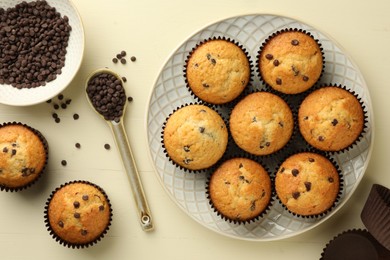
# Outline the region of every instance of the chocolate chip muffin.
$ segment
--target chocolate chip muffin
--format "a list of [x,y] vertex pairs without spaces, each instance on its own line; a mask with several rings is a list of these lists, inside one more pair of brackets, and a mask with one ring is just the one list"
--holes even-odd
[[163,142],[165,150],[169,158],[176,164],[186,169],[193,170],[200,170],[208,168],[215,164],[223,155],[227,147],[228,139],[228,133],[227,128],[223,119],[217,112],[205,105],[191,104],[180,108],[173,113],[167,120],[163,132]]
[[45,213],[45,219],[46,225],[55,239],[65,246],[72,247],[86,247],[92,245],[101,239],[107,231],[111,222],[112,212],[111,206],[108,198],[105,192],[98,186],[89,182],[83,181],[74,181],[62,185],[53,192],[47,203]]
[[281,98],[274,94],[266,92],[257,92],[248,95],[237,104],[233,109],[230,118],[230,128],[231,134],[236,144],[245,151],[255,155],[269,155],[279,150],[286,145],[292,135],[294,122],[291,110],[287,103]]
[[300,106],[298,114],[299,129],[305,140],[311,145],[318,149],[325,151],[340,151],[352,145],[359,137],[364,129],[365,117],[362,106],[357,97],[348,91],[340,87],[332,86],[328,86],[319,89],[313,92],[305,98]]
[[261,215],[268,208],[271,198],[271,180],[266,170],[258,163],[252,160],[244,158],[234,158],[223,162],[211,176],[208,186],[208,192],[210,201],[213,207],[226,219],[234,221],[243,222],[252,220]]
[[309,152],[303,152],[292,155],[283,162],[276,173],[275,182],[275,189],[278,197],[283,205],[292,213],[302,216],[316,216],[326,212],[332,208],[338,197],[340,190],[340,180],[338,171],[334,164],[328,159],[320,154]]
[[319,79],[322,73],[324,64],[324,60],[320,44],[308,33],[302,30],[294,29],[285,29],[277,32],[271,35],[263,44],[260,49],[258,59],[258,70],[261,78],[264,82],[275,90],[287,94],[296,94],[304,92],[313,86]]
[[40,177],[44,170],[48,160],[48,148],[47,141],[39,131],[25,124],[13,122],[0,125],[0,190],[7,190],[17,191],[27,187],[36,181]]
[[190,54],[186,63],[185,75],[188,86],[197,97],[206,102],[214,104],[223,104],[229,102],[238,97],[248,84],[251,76],[251,68],[249,59],[244,50],[236,44],[226,39],[217,38],[208,40],[196,46]]

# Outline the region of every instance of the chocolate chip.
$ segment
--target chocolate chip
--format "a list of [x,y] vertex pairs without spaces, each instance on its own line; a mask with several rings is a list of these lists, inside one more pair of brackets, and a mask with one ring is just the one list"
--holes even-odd
[[81,230],[81,235],[86,236],[88,233],[88,231],[84,229]]
[[271,54],[266,54],[265,57],[266,59],[271,60],[273,59],[273,55]]
[[280,170],[280,173],[282,173],[286,170],[285,169],[283,166]]
[[134,56],[133,56],[129,59],[133,62],[137,61],[136,60],[136,57]]
[[333,183],[334,181],[335,180],[331,177],[328,177],[328,179],[329,183]]
[[298,76],[299,74],[299,70],[293,65],[292,64],[291,68],[293,72],[294,76]]
[[299,45],[299,41],[295,39],[291,41],[291,43],[294,47],[295,46]]
[[8,148],[6,147],[3,148],[3,153],[7,153],[8,152]]
[[294,199],[298,199],[300,196],[300,192],[294,192],[293,191],[292,196]]
[[282,85],[282,79],[278,78],[276,80],[276,84],[278,85]]
[[127,82],[127,78],[123,76],[122,78],[121,78],[123,82]]
[[255,200],[251,202],[250,210],[253,211],[256,209],[256,200]]
[[312,186],[311,182],[304,182],[305,188],[306,186],[306,191],[310,191],[311,189],[311,184]]
[[59,100],[61,100],[65,97],[64,96],[63,94],[59,94],[58,97]]
[[319,136],[318,139],[318,141],[322,142],[323,141],[326,139],[322,136]]
[[80,213],[76,213],[78,212],[74,213],[74,217],[76,218],[80,218]]
[[257,122],[257,118],[255,116],[252,118],[252,122]]
[[82,198],[85,202],[86,201],[89,199],[89,196],[87,195],[83,195]]
[[73,204],[74,208],[79,208],[80,207],[80,203],[78,201],[74,201]]
[[185,152],[190,152],[190,150],[189,146],[184,146],[183,149]]
[[112,62],[116,64],[117,62],[118,64],[118,59],[117,58],[113,58],[112,61]]
[[125,57],[127,53],[125,52],[127,51],[122,50],[120,53],[121,56],[124,57]]
[[216,60],[213,58],[209,60],[211,61],[210,62],[214,65],[216,64]]
[[309,77],[307,76],[303,76],[302,80],[303,78],[303,81],[307,82],[309,79]]
[[11,152],[11,156],[12,156],[16,155],[17,151],[14,149],[12,149]]
[[70,99],[68,99],[64,102],[68,105],[73,101]]
[[335,118],[334,120],[333,118],[332,125],[335,126],[338,124],[338,120]]
[[121,58],[120,61],[122,64],[126,64],[126,59],[125,58]]
[[127,98],[128,102],[132,102],[133,101],[133,97],[130,96]]
[[123,58],[122,57],[122,56],[119,52],[117,55],[116,53],[116,58],[119,59]]
[[294,177],[295,177],[299,174],[299,170],[297,169],[292,169],[292,172],[291,172]]
[[273,62],[274,67],[275,66],[279,66],[280,63],[279,60],[275,59]]
[[242,168],[243,166],[243,164],[241,162],[239,165],[239,168]]
[[58,224],[59,227],[63,228],[64,226],[64,225],[63,221],[59,221]]
[[308,158],[309,162],[314,162],[316,160],[313,158]]
[[192,163],[193,159],[185,158],[183,161],[183,163],[187,165],[190,164],[191,161]]
[[79,118],[79,116],[76,112],[74,115],[73,113],[73,118],[74,120],[78,120]]
[[242,175],[240,175],[239,178],[239,180],[244,181],[245,179],[246,178]]
[[265,144],[268,148],[271,144],[270,142],[266,142]]
[[61,107],[62,109],[66,109],[67,107],[66,103],[61,103]]
[[60,121],[61,121],[59,117],[56,117],[55,120],[56,123],[60,123]]
[[202,86],[205,88],[209,88],[210,87],[207,83],[203,83]]
[[308,116],[304,116],[303,119],[304,120],[308,120],[309,117]]
[[102,205],[99,206],[99,211],[104,211],[105,207]]
[[204,133],[205,129],[204,127],[199,127],[199,131],[200,133]]
[[110,150],[110,145],[108,144],[104,144],[104,148],[107,150]]
[[66,160],[62,160],[61,163],[64,167],[65,166],[67,165],[67,161]]
[[53,107],[56,111],[57,110],[61,107],[57,104],[54,104]]
[[54,119],[58,118],[58,114],[56,113],[52,113],[52,116]]
[[229,185],[232,184],[228,181],[224,181],[225,185]]

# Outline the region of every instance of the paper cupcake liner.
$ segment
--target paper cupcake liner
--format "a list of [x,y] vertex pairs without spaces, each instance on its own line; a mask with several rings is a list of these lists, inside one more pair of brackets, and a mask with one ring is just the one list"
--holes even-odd
[[[311,89],[306,92],[304,97],[302,101],[313,92],[322,88],[329,87],[337,87],[346,90],[356,98],[360,104],[362,108],[364,120],[363,118],[363,125],[362,130],[361,132],[351,144],[344,148],[340,150],[334,151],[327,151],[323,150],[325,152],[330,155],[343,153],[350,150],[354,148],[363,137],[366,132],[368,128],[367,123],[368,125],[368,119],[366,107],[364,103],[357,93],[351,90],[345,86],[340,84],[333,83],[325,84],[327,83],[324,83],[317,85]],[[305,138],[301,135],[303,139],[309,146],[319,150],[321,150],[320,148],[314,146],[305,140]],[[299,125],[298,114],[297,115],[297,119],[298,131],[300,134]],[[299,106],[298,109],[297,113],[300,112],[299,111]]]
[[215,165],[223,158],[224,154],[226,154],[226,150],[225,149],[225,152],[219,160],[212,165],[206,168],[196,170],[187,168],[179,164],[170,157],[166,149],[164,142],[164,134],[166,126],[168,120],[175,112],[184,107],[192,105],[203,105],[208,107],[216,112],[217,112],[224,122],[227,128],[228,134],[228,140],[227,147],[225,148],[227,149],[231,141],[229,140],[230,138],[228,127],[228,124],[226,118],[212,105],[208,103],[200,101],[201,102],[192,102],[183,104],[172,111],[165,120],[162,126],[161,137],[161,143],[163,150],[164,153],[167,159],[176,167],[185,172],[197,174],[198,173],[204,173],[208,171],[211,171],[215,169]]
[[[241,225],[242,224],[247,224],[258,221],[264,217],[268,213],[272,206],[274,201],[273,179],[270,174],[270,170],[260,162],[258,161],[256,157],[250,154],[243,154],[245,155],[239,154],[231,155],[227,156],[216,165],[215,169],[207,176],[206,185],[206,196],[209,202],[209,204],[213,211],[222,219],[227,222]],[[267,206],[256,216],[252,218],[245,220],[239,220],[230,218],[218,210],[214,205],[211,199],[209,191],[209,186],[212,174],[225,162],[229,160],[235,158],[242,158],[249,159],[257,163],[262,166],[269,176],[271,181],[271,196]]]
[[0,185],[0,191],[12,192],[16,192],[21,191],[30,187],[34,184],[39,180],[46,169],[49,157],[49,147],[48,143],[46,139],[41,132],[34,128],[26,124],[19,122],[14,122],[8,122],[1,124],[0,123],[0,128],[3,127],[11,125],[19,125],[24,127],[30,130],[31,131],[39,138],[43,145],[46,153],[45,163],[42,169],[36,176],[33,180],[26,184],[22,186],[16,187],[9,187],[5,185],[1,184]]
[[276,175],[284,161],[288,159],[291,156],[301,153],[314,153],[322,156],[326,158],[333,164],[337,171],[339,178],[339,191],[331,207],[330,207],[325,211],[319,214],[305,215],[298,214],[294,212],[287,208],[278,196],[276,190],[276,186],[274,181],[274,185],[273,189],[275,192],[275,200],[279,202],[282,207],[291,214],[296,217],[310,219],[308,218],[315,219],[320,218],[325,216],[334,209],[339,202],[342,195],[344,191],[344,180],[341,169],[334,159],[327,154],[319,150],[312,148],[297,150],[290,153],[283,158],[280,163],[276,168],[271,177],[275,180],[276,179]]
[[[278,157],[282,154],[283,154],[286,148],[290,146],[293,141],[294,140],[297,133],[296,120],[297,119],[296,114],[298,113],[294,113],[294,109],[288,98],[284,95],[276,95],[280,98],[287,104],[290,109],[292,113],[293,119],[293,130],[291,135],[289,139],[284,146],[273,152],[268,154],[260,155],[254,154],[241,148],[235,141],[233,137],[231,138],[233,143],[232,144],[232,145],[236,151],[241,151],[241,153],[256,156],[260,158],[262,159],[260,160],[267,160],[271,158]],[[265,90],[251,90],[246,93],[246,95],[241,98],[242,99],[237,100],[236,105],[242,100],[246,97],[251,94],[258,93],[270,93],[275,95],[274,93],[269,92]],[[229,136],[232,136],[230,126],[230,117],[233,110],[235,106],[229,109],[229,123],[228,128],[229,132]]]
[[326,245],[323,249],[320,260],[326,260],[349,259],[354,260],[383,259],[390,259],[390,252],[379,243],[367,230],[359,229],[350,229],[339,234],[332,238]]
[[361,219],[365,226],[372,235],[386,248],[390,251],[390,190],[383,186],[375,183],[372,187],[366,202],[363,208],[361,215]]
[[[100,241],[104,237],[108,231],[111,225],[113,213],[112,215],[112,206],[109,199],[107,195],[103,189],[97,185],[88,181],[80,180],[73,180],[75,181],[70,181],[63,184],[56,188],[50,195],[46,203],[44,210],[44,222],[47,229],[54,240],[60,244],[66,247],[76,249],[86,248],[94,245]],[[109,222],[106,227],[98,237],[92,241],[85,243],[73,243],[65,240],[56,234],[52,228],[50,224],[48,212],[49,205],[55,193],[65,186],[74,183],[81,183],[90,185],[96,188],[104,195],[109,206],[110,212]]]
[[286,93],[283,93],[275,89],[269,84],[265,81],[260,70],[260,54],[262,53],[263,49],[271,39],[278,35],[282,33],[289,32],[299,32],[304,33],[314,39],[315,41],[318,45],[321,51],[322,57],[322,69],[321,73],[316,82],[314,82],[312,86],[309,89],[299,93],[292,94],[288,94],[287,95],[293,96],[297,96],[299,99],[299,96],[303,94],[318,83],[322,77],[324,73],[325,67],[325,55],[321,44],[318,39],[317,39],[309,32],[305,30],[296,28],[285,28],[275,32],[268,36],[265,40],[261,45],[256,56],[256,72],[262,84],[266,86],[266,90],[275,92],[276,93],[286,94]]
[[195,45],[189,53],[185,61],[184,65],[183,74],[185,81],[186,87],[193,97],[195,99],[199,102],[203,102],[208,103],[215,106],[232,106],[232,102],[240,96],[241,96],[242,92],[237,97],[232,100],[222,104],[218,104],[205,101],[194,93],[189,84],[187,78],[187,65],[190,58],[196,49],[202,45],[210,41],[217,40],[222,40],[227,41],[234,44],[242,50],[246,56],[249,63],[250,71],[250,73],[248,81],[243,90],[247,89],[249,85],[253,82],[253,73],[254,75],[253,67],[253,63],[251,57],[248,52],[243,46],[243,45],[233,39],[222,36],[217,36],[219,37],[214,36],[204,40]]

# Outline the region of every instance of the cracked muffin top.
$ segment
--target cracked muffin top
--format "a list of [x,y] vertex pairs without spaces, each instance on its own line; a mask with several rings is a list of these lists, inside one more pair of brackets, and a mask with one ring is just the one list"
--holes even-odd
[[224,154],[228,143],[228,133],[226,125],[222,118],[217,112],[205,105],[187,105],[177,110],[167,119],[163,134],[163,141],[166,152],[171,160],[184,168],[192,170],[199,170],[208,168],[215,164]]
[[261,48],[258,59],[258,68],[260,75],[264,82],[274,89],[285,94],[296,94],[304,92],[313,86],[319,79],[322,73],[324,63],[321,49],[319,43],[310,35],[302,31],[296,30],[286,30],[276,33],[268,38]]
[[236,144],[245,151],[255,155],[269,155],[279,150],[286,145],[292,135],[294,122],[291,110],[287,103],[281,98],[274,94],[266,92],[258,92],[248,95],[237,104],[233,109],[230,118],[230,128],[231,134]]

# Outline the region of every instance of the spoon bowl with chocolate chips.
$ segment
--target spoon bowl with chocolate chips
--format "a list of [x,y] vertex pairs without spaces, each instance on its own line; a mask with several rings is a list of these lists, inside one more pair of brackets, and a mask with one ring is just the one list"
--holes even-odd
[[126,109],[127,99],[123,80],[118,74],[108,69],[98,69],[89,76],[86,83],[86,93],[87,99],[92,107],[109,125],[111,129],[121,156],[132,190],[138,211],[141,225],[144,231],[150,231],[154,228],[153,225],[150,211],[143,189],[139,173],[137,169],[135,161],[127,136],[125,128],[123,123],[124,113]]

